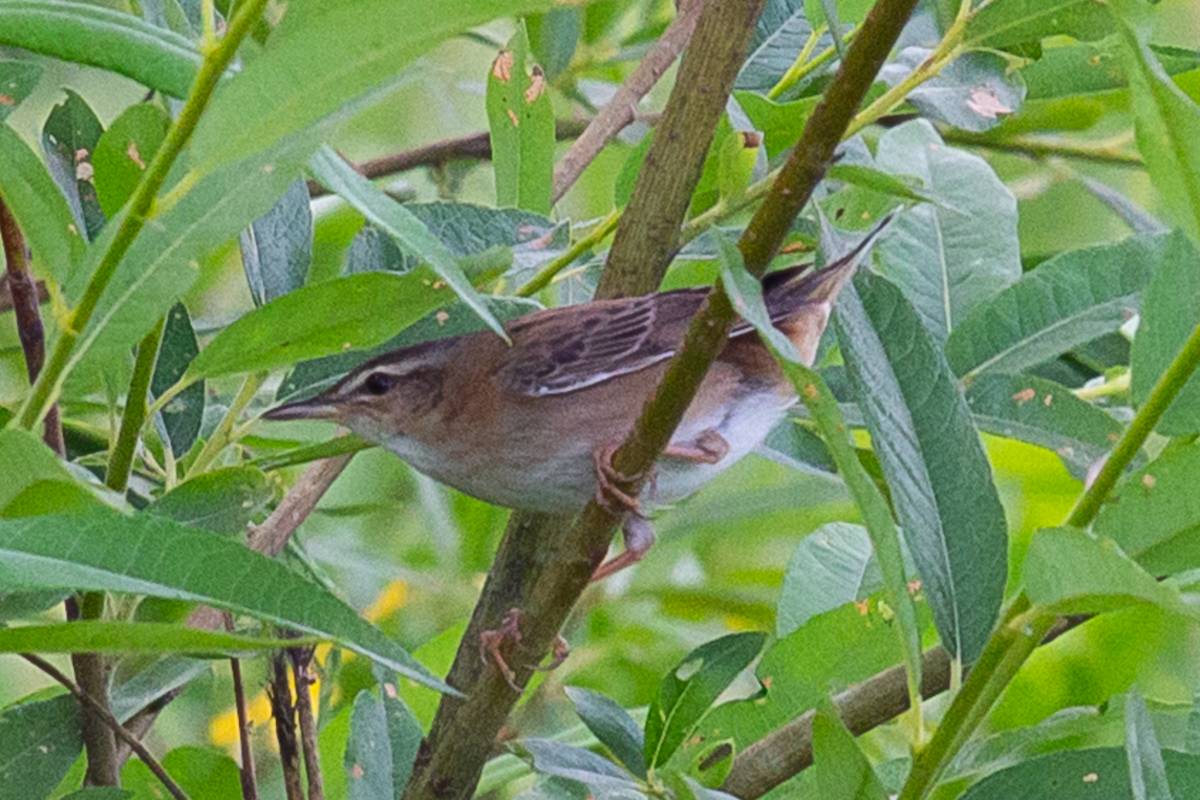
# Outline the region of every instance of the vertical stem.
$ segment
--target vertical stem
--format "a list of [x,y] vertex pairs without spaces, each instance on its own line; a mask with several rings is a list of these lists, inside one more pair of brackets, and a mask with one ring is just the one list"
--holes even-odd
[[240,757],[241,761],[239,771],[243,800],[258,800],[258,795],[255,766],[250,738],[250,725],[245,696],[244,686],[239,659],[233,657],[230,662],[235,698],[235,705],[238,724]]
[[316,724],[311,700],[312,672],[311,659],[314,651],[311,646],[289,650],[295,674],[296,700],[300,731],[300,737],[308,789],[308,800],[324,800],[323,780],[320,766]]
[[133,373],[130,383],[116,441],[110,453],[105,479],[106,485],[117,492],[124,492],[127,487],[134,460],[137,444],[146,413],[146,400],[157,359],[166,318],[160,320],[139,344]]
[[[28,378],[31,382],[35,381],[43,365],[45,354],[44,329],[40,315],[37,285],[30,273],[26,257],[24,237],[15,219],[5,203],[0,199],[0,241],[2,245],[6,264],[6,274],[20,341],[25,358]],[[66,454],[58,408],[55,404],[48,411],[45,422],[43,439],[49,447],[61,456]]]
[[292,700],[289,682],[286,654],[281,651],[275,653],[271,660],[272,670],[272,681],[268,688],[271,704],[287,800],[304,800],[300,769],[300,760],[295,720],[296,708]]
[[216,87],[243,39],[257,22],[268,0],[248,0],[238,5],[225,35],[216,46],[207,51],[183,107],[135,189],[122,214],[110,223],[118,226],[78,303],[65,324],[48,362],[15,419],[16,426],[30,430],[46,415],[61,388],[78,339],[87,326],[116,270],[149,218],[153,218],[154,201],[176,159],[191,137]]
[[191,477],[204,471],[231,441],[231,433],[240,414],[254,398],[265,377],[263,373],[247,376],[223,417],[187,472],[187,477]]

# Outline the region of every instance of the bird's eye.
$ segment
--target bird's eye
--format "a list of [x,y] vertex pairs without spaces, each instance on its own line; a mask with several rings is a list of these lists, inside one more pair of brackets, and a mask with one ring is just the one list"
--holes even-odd
[[385,372],[374,372],[369,375],[364,382],[363,386],[369,393],[378,396],[386,394],[396,385],[398,378],[395,376]]

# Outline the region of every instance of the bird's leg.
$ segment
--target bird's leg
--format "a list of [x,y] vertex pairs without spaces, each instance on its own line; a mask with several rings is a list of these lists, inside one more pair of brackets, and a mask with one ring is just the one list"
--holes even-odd
[[617,471],[612,463],[612,457],[618,445],[610,445],[594,450],[593,455],[597,484],[595,500],[598,504],[616,516],[628,513],[641,515],[641,508],[638,499],[621,488],[619,484],[629,484],[641,479],[641,475],[625,475]]
[[549,663],[533,667],[533,669],[547,672],[552,671],[562,664],[570,654],[570,647],[568,643],[561,635],[556,635],[551,652],[551,659]]
[[655,541],[655,535],[653,525],[649,520],[637,513],[630,513],[623,522],[622,531],[625,548],[622,553],[602,563],[592,575],[591,582],[597,582],[639,562],[651,548]]
[[480,657],[485,664],[494,664],[510,687],[519,694],[521,690],[515,681],[515,674],[500,651],[507,643],[519,644],[523,638],[520,629],[521,610],[517,608],[513,608],[506,612],[498,628],[482,631],[479,635]]
[[665,457],[705,464],[715,464],[721,461],[730,451],[730,443],[716,430],[711,428],[703,431],[692,442],[671,443],[662,451]]

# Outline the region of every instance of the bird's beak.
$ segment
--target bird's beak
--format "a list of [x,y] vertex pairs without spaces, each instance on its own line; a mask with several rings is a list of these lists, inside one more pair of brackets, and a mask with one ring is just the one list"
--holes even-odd
[[327,400],[322,394],[308,399],[296,401],[277,406],[263,414],[263,419],[275,421],[302,420],[328,420],[337,419],[339,412],[338,406]]

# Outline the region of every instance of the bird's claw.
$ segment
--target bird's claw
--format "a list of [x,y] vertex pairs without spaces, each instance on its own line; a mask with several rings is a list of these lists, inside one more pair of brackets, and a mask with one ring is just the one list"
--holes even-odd
[[609,445],[598,449],[593,454],[597,484],[595,499],[596,503],[615,516],[622,516],[628,512],[642,517],[641,505],[637,498],[625,490],[620,486],[632,484],[644,477],[642,474],[628,475],[621,473],[613,466],[612,458],[619,445]]
[[517,608],[513,608],[505,613],[498,628],[486,630],[479,634],[480,656],[485,665],[490,664],[494,665],[511,688],[519,693],[523,690],[516,684],[515,674],[500,650],[508,643],[519,644],[522,640],[520,625],[521,611]]

